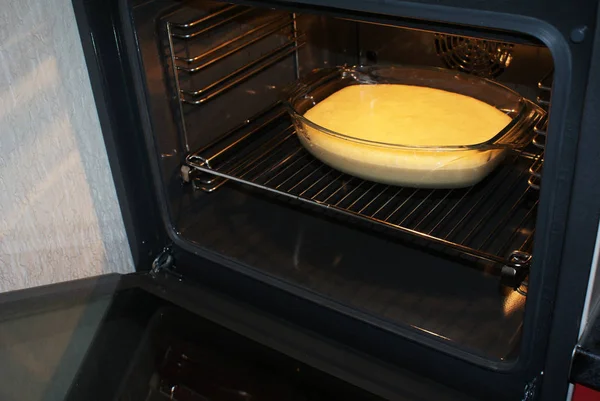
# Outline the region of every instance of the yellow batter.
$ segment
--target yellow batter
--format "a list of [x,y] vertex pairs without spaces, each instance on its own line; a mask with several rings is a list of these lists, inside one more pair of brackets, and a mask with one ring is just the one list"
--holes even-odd
[[426,87],[392,84],[380,85],[355,85],[346,87],[333,94],[306,112],[305,117],[314,123],[333,131],[357,138],[371,141],[410,146],[434,146],[469,145],[485,142],[495,136],[510,122],[511,118],[493,106],[468,96]]
[[[332,131],[363,140],[408,146],[425,146],[429,147],[467,145],[482,143],[497,135],[512,119],[492,106],[471,97],[432,88],[395,84],[382,85],[355,85],[346,87],[328,97],[306,112],[304,116],[309,120]],[[337,169],[360,177],[384,183],[419,187],[450,188],[473,185],[484,177],[498,164],[503,154],[502,150],[437,150],[399,149],[392,146],[374,146],[342,139],[321,132],[307,125],[297,125],[301,142],[317,157]]]

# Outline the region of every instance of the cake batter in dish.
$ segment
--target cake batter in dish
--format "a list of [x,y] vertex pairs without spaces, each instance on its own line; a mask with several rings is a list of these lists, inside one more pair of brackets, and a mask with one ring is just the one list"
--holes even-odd
[[[477,149],[468,147],[491,140],[511,122],[511,117],[489,104],[468,96],[427,87],[397,84],[379,84],[375,85],[353,85],[345,87],[326,98],[307,111],[304,116],[308,121],[318,125],[295,123],[301,142],[313,155],[335,168],[359,177],[388,184],[433,188],[452,188],[469,186],[478,182],[491,172],[501,160],[504,154],[504,149]],[[342,135],[337,136],[320,130],[318,126]]]

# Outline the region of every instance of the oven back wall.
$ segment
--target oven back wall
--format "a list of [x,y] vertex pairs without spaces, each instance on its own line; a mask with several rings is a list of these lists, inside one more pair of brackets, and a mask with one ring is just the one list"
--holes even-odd
[[133,272],[133,265],[99,124],[71,2],[67,0],[0,0],[0,292],[112,272]]

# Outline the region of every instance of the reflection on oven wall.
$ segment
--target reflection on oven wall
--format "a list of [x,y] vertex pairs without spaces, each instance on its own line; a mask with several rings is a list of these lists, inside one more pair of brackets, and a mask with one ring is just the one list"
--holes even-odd
[[106,273],[133,271],[132,261],[110,171],[70,0],[34,1],[18,1],[2,0],[0,4],[0,267],[0,292]]

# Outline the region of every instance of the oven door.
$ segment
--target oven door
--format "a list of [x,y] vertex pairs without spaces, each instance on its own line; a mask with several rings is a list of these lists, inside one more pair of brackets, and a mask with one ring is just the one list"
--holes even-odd
[[[447,401],[472,400],[465,394],[404,370],[387,365],[262,312],[198,285],[191,286],[170,275],[131,274],[119,278],[112,276],[112,287],[104,292],[99,280],[88,280],[78,283],[77,294],[65,284],[47,289],[43,299],[33,294],[20,313],[25,314],[36,304],[43,303],[47,309],[70,297],[76,302],[81,300],[73,295],[87,294],[80,308],[81,320],[73,319],[75,328],[74,343],[65,348],[74,352],[77,343],[88,350],[70,384],[66,401],[143,400],[155,401],[166,400],[192,401],[307,400],[315,401],[336,400],[438,400]],[[73,356],[59,360],[57,372],[68,371],[73,373]],[[45,337],[47,326],[39,325],[38,335],[41,340]],[[105,303],[101,313],[94,313],[99,299]],[[95,329],[84,333],[89,345],[79,338],[90,325]],[[9,328],[16,325],[9,322],[0,325]],[[77,349],[80,360],[84,350]],[[57,379],[69,376],[56,374]],[[60,316],[60,312],[53,311],[52,315]]]

